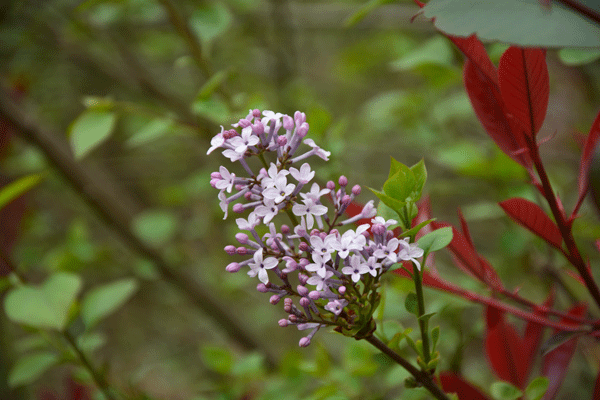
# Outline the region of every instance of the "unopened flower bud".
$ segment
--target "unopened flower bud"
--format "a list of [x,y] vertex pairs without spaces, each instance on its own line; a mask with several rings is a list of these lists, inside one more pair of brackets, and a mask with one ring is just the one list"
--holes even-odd
[[298,274],[298,278],[301,285],[306,285],[307,281],[308,281],[309,277],[303,274]]
[[309,245],[305,242],[301,242],[298,247],[300,251],[304,252],[309,250]]
[[280,226],[281,232],[281,233],[285,235],[289,234],[291,232],[290,227],[284,224]]
[[289,325],[289,321],[286,319],[281,319],[278,321],[278,325],[281,327],[287,327]]
[[[343,196],[341,201],[344,206],[346,206],[350,204],[352,200],[350,196],[346,194],[346,195]],[[234,207],[234,212],[235,210],[235,205]]]
[[297,128],[296,133],[300,138],[302,138],[306,136],[308,132],[309,128],[309,124],[305,122],[301,124],[299,128]]
[[297,286],[297,291],[300,296],[305,296],[309,293],[308,289],[304,286],[300,285]]
[[287,143],[287,138],[284,136],[279,136],[277,139],[277,145],[280,147],[284,147]]
[[320,292],[315,290],[312,290],[308,295],[309,298],[313,300],[318,300],[320,297]]
[[348,185],[348,180],[344,175],[340,176],[338,180],[338,184],[342,187],[344,187]]
[[286,115],[284,115],[282,119],[282,124],[283,128],[289,131],[293,130],[294,126],[294,121],[290,116]]
[[237,131],[234,129],[230,129],[230,130],[223,132],[223,136],[225,139],[229,139],[238,135]]
[[306,117],[305,113],[298,111],[297,110],[294,114],[294,120],[297,126],[299,126],[306,121]]
[[252,198],[252,193],[249,191],[244,194],[244,196],[245,200],[250,201]]
[[361,189],[360,185],[356,185],[352,187],[352,194],[354,194],[356,196],[360,195],[361,191]]
[[346,287],[345,286],[341,286],[338,288],[338,292],[342,295],[345,294],[346,290]]
[[240,264],[236,262],[233,262],[226,266],[226,271],[232,273],[236,272],[240,270],[241,266]]
[[292,323],[297,323],[298,321],[298,317],[296,315],[292,314],[291,314],[288,316],[288,320]]
[[262,115],[261,111],[259,109],[255,109],[251,111],[252,116],[255,118],[260,118]]
[[272,297],[271,295],[269,302],[274,305],[276,305],[281,299],[282,298],[278,295],[273,295]]
[[211,178],[216,179],[220,179],[218,180],[222,179],[221,173],[216,171],[211,173]]
[[374,235],[383,235],[386,233],[386,229],[384,225],[382,224],[377,223],[373,225],[372,226],[371,230]]
[[257,123],[252,125],[252,130],[254,134],[259,135],[263,134],[264,132],[264,126],[261,122],[257,122]]
[[300,339],[299,344],[300,347],[306,347],[310,345],[311,339],[307,337],[304,337]]
[[335,188],[335,183],[332,181],[328,181],[326,185],[327,189],[332,190],[336,189]]
[[245,127],[251,126],[251,122],[249,120],[245,119],[240,119],[238,122],[239,126],[243,127],[241,128],[247,128]]
[[235,213],[242,213],[244,211],[244,207],[241,203],[237,203],[233,205],[233,208],[232,208]]
[[248,254],[248,249],[245,247],[240,246],[240,247],[237,248],[236,251],[238,255],[243,255],[241,256]]
[[258,292],[262,293],[266,293],[268,290],[268,289],[265,284],[261,283],[259,283],[256,288]]
[[216,188],[216,183],[220,181],[222,179],[215,178],[213,179],[211,179],[210,182],[211,187]]
[[299,265],[303,268],[304,268],[311,262],[306,258],[301,258],[299,261]]
[[299,304],[303,307],[308,307],[310,305],[310,301],[307,297],[303,297],[299,300]]
[[224,249],[227,254],[230,255],[234,255],[236,252],[236,247],[232,245],[226,245]]
[[244,244],[248,243],[248,239],[249,239],[248,235],[243,233],[237,233],[235,236],[235,238],[239,243]]

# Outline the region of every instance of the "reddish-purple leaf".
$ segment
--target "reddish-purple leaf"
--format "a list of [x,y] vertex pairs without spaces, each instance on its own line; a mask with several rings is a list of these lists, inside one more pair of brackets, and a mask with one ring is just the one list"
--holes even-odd
[[600,111],[596,117],[591,127],[584,146],[581,157],[579,174],[578,179],[578,201],[573,212],[573,216],[576,214],[588,189],[588,174],[594,150],[596,149],[598,141],[600,138]]
[[[438,229],[442,227],[451,226],[453,233],[453,237],[448,249],[452,255],[456,266],[468,274],[496,289],[501,289],[503,286],[499,277],[489,262],[482,257],[478,255],[468,235],[464,235],[451,225],[438,222],[432,222],[432,228]],[[466,226],[466,222],[461,219],[462,226]]]
[[447,372],[442,372],[439,377],[442,388],[446,393],[457,393],[459,400],[490,400],[481,390],[464,379],[459,375],[449,371]]
[[[525,356],[527,364],[526,377],[528,377],[536,357],[538,354],[545,326],[536,322],[529,321],[526,326],[524,338],[525,350]],[[554,300],[554,290],[552,290],[542,306],[535,310],[535,313],[544,317],[547,315],[546,308],[552,307]]]
[[512,325],[507,323],[500,317],[499,310],[489,310],[494,307],[488,307],[486,314],[486,318],[488,325],[485,342],[486,353],[491,366],[494,371],[500,379],[511,383],[519,388],[523,389],[526,382],[526,373],[529,368],[525,358],[523,341]]
[[466,38],[446,35],[471,62],[485,77],[497,87],[499,86],[497,69],[491,61],[481,41],[474,34]]
[[526,169],[531,170],[531,160],[527,152],[525,139],[521,133],[514,134],[510,123],[506,115],[503,101],[498,85],[491,80],[479,69],[475,65],[470,59],[467,59],[464,65],[463,76],[466,90],[474,110],[479,120],[490,137],[498,145],[501,150]]
[[593,400],[595,400],[600,399],[600,371],[597,376],[593,394],[592,399]]
[[[578,337],[574,336],[572,339],[562,344],[547,354],[543,359],[542,372],[549,380],[549,385],[543,400],[553,399],[561,386],[565,376],[576,347]],[[587,304],[582,303],[576,305],[570,309],[568,313],[573,316],[582,317],[587,311]],[[577,327],[577,323],[563,318],[561,324],[569,326],[573,326]],[[557,334],[561,330],[555,330],[553,334]]]
[[561,249],[562,241],[562,237],[560,231],[557,226],[544,212],[538,205],[528,200],[521,198],[512,198],[499,203],[505,212],[514,220],[556,248]]
[[549,95],[549,77],[545,57],[545,51],[540,49],[522,48],[512,46],[504,52],[500,59],[498,71],[500,88],[506,111],[514,117],[524,129],[528,136],[534,137],[542,126],[546,115]]

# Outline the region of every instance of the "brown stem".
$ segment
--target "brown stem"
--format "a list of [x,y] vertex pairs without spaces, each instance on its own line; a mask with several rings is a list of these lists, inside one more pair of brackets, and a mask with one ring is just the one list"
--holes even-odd
[[449,398],[439,386],[434,381],[431,375],[418,369],[409,362],[394,351],[373,335],[365,337],[365,340],[387,355],[398,364],[404,368],[436,398],[440,400],[449,400]]
[[597,12],[583,5],[572,0],[555,0],[582,15],[590,19],[600,25],[600,14]]

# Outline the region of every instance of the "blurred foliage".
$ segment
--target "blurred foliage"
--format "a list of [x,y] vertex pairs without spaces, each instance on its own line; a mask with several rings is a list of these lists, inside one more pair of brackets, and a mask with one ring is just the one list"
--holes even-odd
[[[380,188],[387,177],[390,155],[409,166],[424,158],[429,178],[424,191],[430,197],[433,217],[456,224],[456,208],[462,209],[477,247],[494,265],[508,287],[519,287],[533,302],[543,300],[552,275],[565,284],[556,301],[564,307],[584,292],[563,270],[566,262],[553,256],[541,242],[505,218],[496,203],[514,195],[536,199],[524,173],[487,138],[472,111],[462,85],[462,59],[452,45],[423,20],[409,21],[419,8],[411,2],[219,0],[210,1],[134,0],[49,0],[42,2],[21,0],[0,7],[0,77],[43,128],[56,133],[64,143],[70,143],[81,168],[104,172],[118,192],[128,197],[123,205],[131,214],[131,232],[195,280],[206,285],[227,310],[267,343],[280,362],[270,371],[262,354],[243,350],[183,293],[163,282],[157,268],[117,235],[39,150],[20,137],[13,139],[2,173],[15,177],[48,172],[45,179],[29,195],[21,234],[12,256],[20,274],[43,286],[23,286],[9,295],[47,302],[45,287],[68,276],[81,276],[81,284],[61,292],[60,322],[71,322],[75,334],[99,365],[105,365],[109,382],[137,399],[277,399],[364,399],[427,399],[424,389],[404,390],[406,372],[367,345],[335,334],[320,334],[308,349],[298,349],[299,332],[278,327],[277,320],[285,316],[280,305],[273,308],[245,274],[226,275],[225,266],[231,261],[222,248],[233,241],[236,226],[223,222],[215,191],[209,184],[210,172],[218,170],[221,155],[205,156],[212,136],[255,108],[284,112],[305,111],[315,142],[333,154],[317,173],[323,181],[345,174],[351,184]],[[586,133],[599,105],[600,70],[596,54],[548,51],[552,95],[547,121],[540,135],[551,137],[541,148],[553,180],[567,207],[575,200],[579,150],[571,135],[574,128]],[[45,389],[63,392],[60,384],[69,373],[93,387],[88,375],[67,365],[47,370],[64,356],[48,342],[37,342],[31,328],[21,329],[2,318],[1,398],[34,399]],[[483,357],[481,307],[443,293],[427,290],[428,311],[437,313],[431,323],[441,326],[441,370],[455,370],[487,390],[495,380]],[[402,305],[413,283],[389,276],[380,314],[386,321],[378,326],[387,337],[415,326]],[[596,365],[591,356],[578,353],[563,391],[573,398],[587,397]],[[576,222],[584,253],[594,255],[591,241],[600,235],[594,212],[583,206],[581,221]],[[435,255],[439,274],[464,288],[480,290],[480,286],[458,272],[445,254]],[[32,316],[12,304],[5,298],[7,312],[21,321]],[[505,45],[490,44],[490,52],[495,62]],[[401,355],[410,356],[405,342],[399,343]],[[364,189],[360,201],[376,198]],[[83,318],[69,319],[79,307]]]

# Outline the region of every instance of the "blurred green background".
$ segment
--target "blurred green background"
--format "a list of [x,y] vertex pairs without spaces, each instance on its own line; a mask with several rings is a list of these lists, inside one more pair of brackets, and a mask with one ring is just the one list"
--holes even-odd
[[[380,188],[387,176],[390,155],[409,166],[424,158],[430,176],[426,187],[435,219],[457,223],[456,208],[461,207],[479,251],[493,263],[508,288],[521,287],[521,295],[537,302],[545,298],[553,275],[566,285],[557,295],[557,308],[568,308],[574,296],[585,300],[585,292],[564,273],[565,261],[503,215],[497,203],[515,195],[539,200],[527,184],[527,175],[494,145],[475,118],[462,85],[462,57],[455,48],[424,19],[409,20],[419,9],[413,2],[242,0],[201,1],[149,0],[50,0],[42,1],[13,1],[0,7],[0,81],[8,112],[30,129],[10,129],[13,138],[1,171],[12,178],[49,170],[43,183],[27,195],[27,210],[12,258],[20,273],[36,284],[58,270],[82,275],[85,290],[123,278],[135,278],[140,286],[129,302],[94,329],[98,343],[90,352],[97,365],[105,367],[109,382],[135,399],[427,399],[425,391],[403,389],[404,372],[367,345],[330,332],[320,332],[307,350],[296,347],[302,333],[276,324],[286,313],[255,290],[256,282],[244,273],[226,274],[225,265],[240,258],[226,256],[223,247],[234,242],[234,216],[224,223],[215,190],[209,186],[210,173],[229,161],[217,151],[206,157],[211,137],[255,108],[291,114],[298,110],[306,112],[312,139],[332,154],[328,163],[315,163],[320,184],[345,174],[351,183],[363,186],[362,202],[375,198],[365,187]],[[539,136],[552,138],[540,147],[552,179],[568,210],[576,199],[579,152],[575,131],[586,133],[597,111],[600,71],[597,61],[573,66],[574,60],[550,50],[547,57],[551,86],[548,116]],[[494,378],[483,355],[483,307],[427,289],[428,312],[438,312],[431,324],[442,326],[440,370],[458,371],[487,391]],[[3,318],[0,399],[36,399],[48,390],[64,393],[65,376],[72,374],[86,382],[86,377],[69,365],[54,368],[19,389],[8,388],[6,381],[10,367],[29,350],[30,333]],[[413,284],[392,276],[387,281],[383,331],[391,337],[397,330],[417,326],[404,310],[404,297]],[[589,396],[598,362],[581,342],[563,389],[566,397]],[[91,110],[110,116],[87,125],[86,130],[106,133],[106,139],[74,162],[69,142],[79,116]],[[600,235],[595,212],[585,204],[576,228],[583,252],[596,258],[590,242]],[[485,293],[485,288],[458,272],[445,253],[436,257],[439,274],[455,283]],[[260,350],[239,342],[214,310],[218,308],[258,339]],[[488,44],[494,63],[507,45]],[[70,329],[78,335],[77,320]]]

